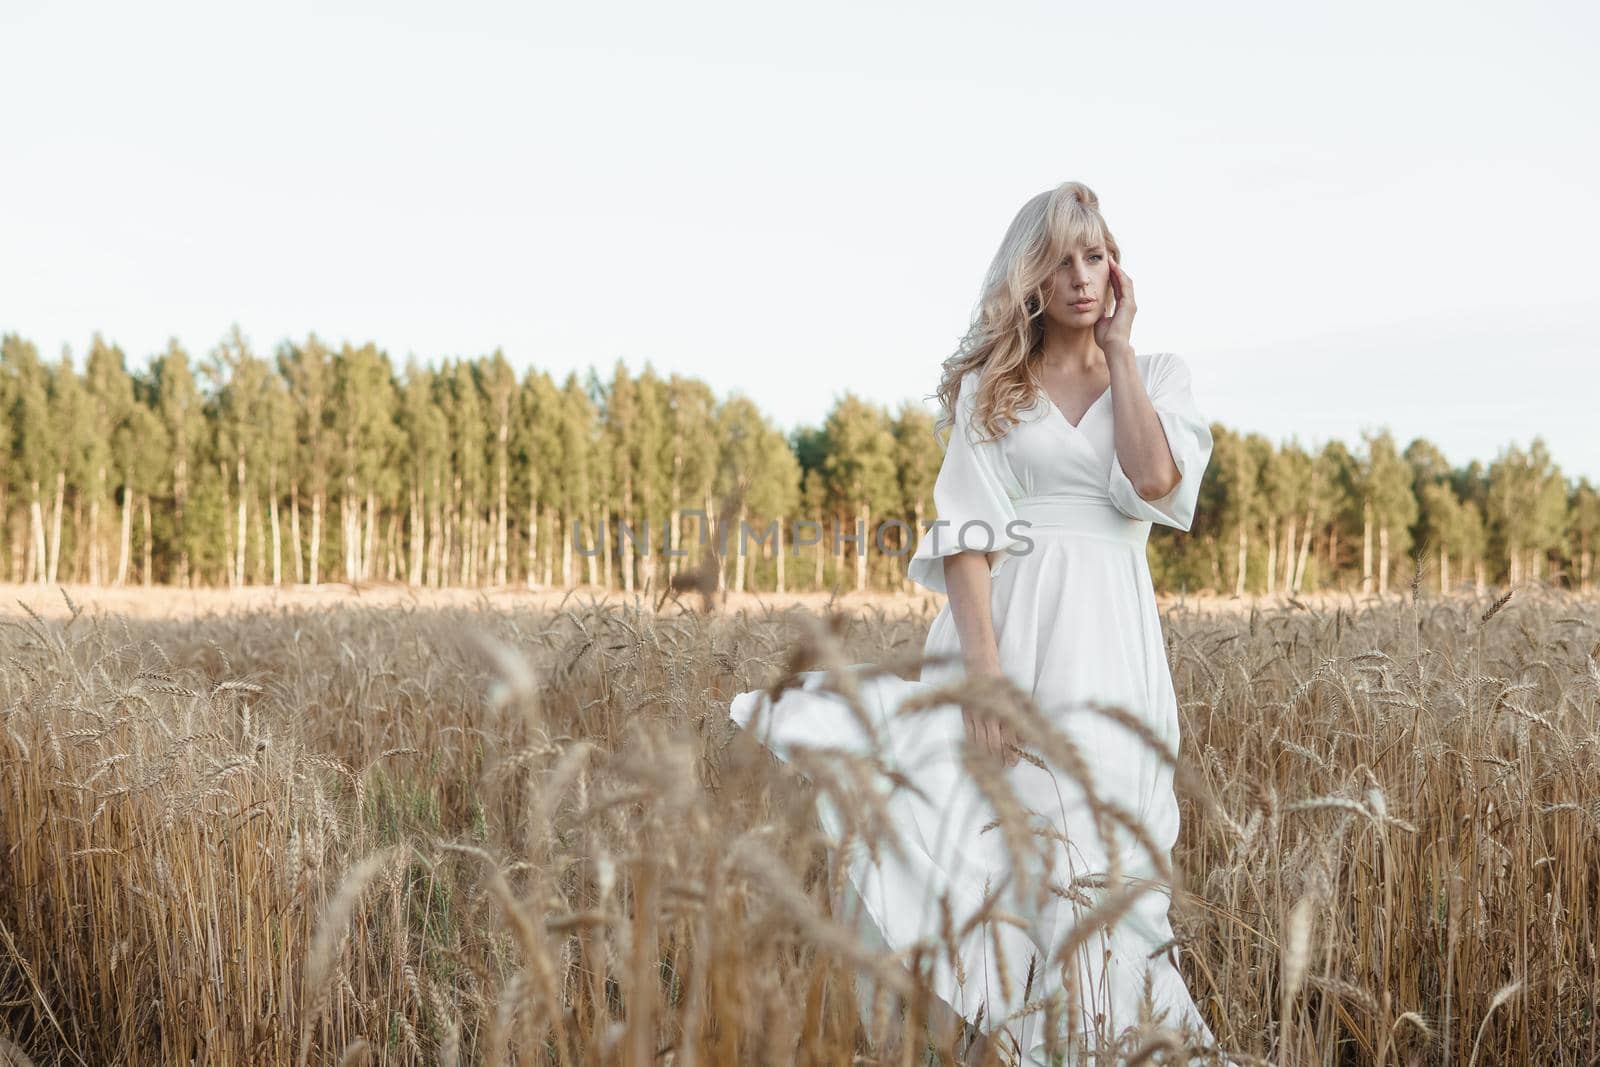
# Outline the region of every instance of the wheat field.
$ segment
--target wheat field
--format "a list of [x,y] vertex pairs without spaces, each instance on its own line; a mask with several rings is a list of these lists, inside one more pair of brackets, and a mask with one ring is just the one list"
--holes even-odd
[[[1003,1061],[932,1012],[918,973],[862,944],[830,903],[837,888],[815,814],[821,791],[866,806],[839,777],[804,778],[727,720],[728,698],[803,668],[876,661],[912,678],[933,608],[926,602],[741,607],[601,602],[580,595],[544,604],[384,600],[151,613],[79,604],[67,593],[51,612],[23,603],[6,614],[0,642],[0,1062],[44,1064],[898,1064]],[[1223,1048],[1239,1064],[1594,1064],[1600,968],[1600,611],[1595,603],[1530,584],[1498,599],[1437,599],[1414,587],[1403,597],[1234,606],[1162,605],[1182,719],[1181,833],[1173,914],[1185,976]],[[1120,1062],[1180,1063],[1180,1039],[1155,1027],[1129,1037]],[[870,1028],[857,1015],[854,982],[883,979]]]

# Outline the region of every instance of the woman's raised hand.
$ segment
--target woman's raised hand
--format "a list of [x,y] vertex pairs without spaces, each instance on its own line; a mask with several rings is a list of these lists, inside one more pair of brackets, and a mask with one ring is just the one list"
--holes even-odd
[[1122,270],[1113,256],[1110,260],[1112,288],[1115,296],[1115,309],[1111,315],[1101,317],[1093,324],[1096,343],[1104,352],[1109,346],[1122,345],[1131,346],[1131,326],[1137,310],[1131,277]]

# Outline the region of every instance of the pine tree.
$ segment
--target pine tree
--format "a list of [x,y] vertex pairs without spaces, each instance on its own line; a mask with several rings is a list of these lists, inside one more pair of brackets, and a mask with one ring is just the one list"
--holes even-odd
[[899,496],[895,467],[895,440],[888,416],[880,407],[868,403],[848,392],[831,410],[825,426],[829,450],[823,466],[836,511],[849,517],[840,539],[851,538],[856,566],[855,588],[859,593],[867,589],[869,562],[875,539],[874,521],[882,514],[891,513]]
[[514,457],[514,485],[517,507],[525,517],[525,586],[531,589],[551,583],[555,546],[560,540],[554,513],[560,506],[558,487],[565,469],[562,429],[562,394],[547,373],[530,369],[519,387],[517,415],[512,426],[512,449]]
[[80,528],[82,495],[76,490],[88,482],[93,456],[98,450],[90,443],[98,437],[92,427],[93,418],[88,397],[69,351],[64,348],[59,361],[49,369],[49,444],[54,454],[52,469],[54,481],[46,580],[51,586],[62,580],[71,581],[80,577],[76,572],[69,578],[61,573],[64,522],[68,485],[73,487],[74,516],[72,542],[65,547],[75,548],[83,543]]
[[198,550],[195,531],[190,522],[190,501],[201,462],[201,452],[208,429],[205,419],[204,403],[187,354],[173,338],[165,352],[154,361],[152,375],[155,393],[155,410],[165,430],[171,461],[170,473],[172,545],[176,553],[176,567],[170,579],[187,588],[194,582],[193,562]]
[[131,374],[134,401],[129,418],[113,442],[113,454],[117,456],[124,481],[125,507],[123,513],[122,545],[116,584],[126,584],[134,563],[133,509],[139,512],[138,554],[139,581],[145,588],[155,584],[156,530],[151,500],[158,494],[162,495],[162,518],[169,513],[172,444],[159,410],[160,394],[155,374],[156,361],[152,361],[146,371]]
[[399,423],[403,438],[402,451],[407,487],[407,527],[409,538],[409,564],[406,579],[413,585],[438,586],[442,575],[442,562],[437,558],[442,541],[442,511],[449,464],[448,428],[444,414],[435,401],[438,385],[434,371],[408,359],[400,398]]
[[492,515],[490,546],[494,559],[492,571],[496,586],[508,585],[508,553],[509,503],[512,425],[518,397],[515,373],[500,350],[496,350],[482,365],[481,378],[488,420],[485,427],[489,434],[486,444],[491,459],[490,482],[496,495]]
[[308,540],[304,551],[309,584],[315,588],[321,581],[321,551],[323,543],[331,460],[330,404],[333,385],[333,356],[313,332],[303,345],[283,344],[277,358],[279,372],[285,381],[296,420],[296,434],[290,490],[291,528],[298,581],[301,556],[299,510],[300,490],[304,489],[308,497],[310,514]]
[[[588,549],[605,550],[604,527],[594,525],[595,483],[596,469],[604,460],[599,441],[596,404],[575,373],[569,373],[562,386],[562,405],[559,418],[564,462],[563,475],[557,498],[559,502],[561,577],[562,586],[573,587],[575,577],[572,570],[575,534],[589,540]],[[588,554],[584,559],[588,584],[597,585],[596,556]]]
[[22,581],[45,583],[48,579],[46,525],[44,515],[43,493],[56,481],[58,454],[54,446],[50,402],[50,372],[40,359],[35,346],[13,334],[6,334],[0,344],[0,354],[6,369],[12,468],[15,472],[15,484],[22,488],[27,500],[28,515]]
[[338,445],[338,468],[341,479],[341,527],[343,534],[345,581],[367,581],[374,573],[380,500],[389,500],[398,486],[393,467],[403,441],[395,420],[397,394],[392,367],[386,355],[370,343],[357,347],[344,344],[334,365],[331,427]]
[[667,380],[666,465],[668,481],[668,507],[671,529],[667,545],[669,581],[689,561],[690,567],[698,565],[709,514],[692,525],[696,542],[693,553],[683,547],[684,512],[691,508],[707,512],[706,504],[716,477],[719,449],[714,418],[717,406],[713,391],[702,382],[674,374]]
[[88,580],[91,585],[100,585],[112,580],[109,563],[110,554],[102,527],[102,510],[119,504],[117,565],[114,580],[120,586],[127,572],[131,527],[131,488],[128,468],[133,455],[122,451],[131,444],[125,432],[134,408],[132,381],[121,348],[107,344],[97,332],[93,337],[86,361],[85,376],[90,412],[85,459],[88,477]]
[[895,461],[898,484],[898,495],[895,514],[908,524],[910,530],[899,530],[894,547],[900,554],[894,571],[896,587],[907,588],[906,574],[910,556],[923,530],[923,522],[933,511],[932,491],[942,459],[935,433],[935,418],[921,404],[905,403],[899,410],[891,427],[895,442]]

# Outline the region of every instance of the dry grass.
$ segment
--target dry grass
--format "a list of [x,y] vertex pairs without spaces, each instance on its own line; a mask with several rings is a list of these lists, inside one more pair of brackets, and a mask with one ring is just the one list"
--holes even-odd
[[[824,792],[845,803],[863,838],[880,833],[859,765],[818,756],[803,779],[726,720],[727,699],[809,663],[882,661],[909,675],[931,615],[866,609],[818,630],[802,607],[737,615],[651,614],[622,604],[537,607],[482,598],[476,604],[360,603],[152,619],[62,607],[49,618],[19,613],[0,635],[0,1063],[546,1063],[550,1064],[948,1062],[960,1035],[938,1021],[914,973],[864,947],[828,905],[840,867],[828,863],[814,805]],[[1465,600],[1298,604],[1234,613],[1171,606],[1164,617],[1184,723],[1184,834],[1173,863],[1184,974],[1220,1040],[1240,1063],[1595,1063],[1600,832],[1600,619],[1595,605],[1529,588],[1498,606]],[[859,973],[907,996],[879,998],[878,1027],[862,1028],[850,984]],[[1129,1062],[1175,1062],[1176,1036],[1149,1028]],[[1035,724],[1031,741],[1059,767],[1094,756],[1057,746]]]

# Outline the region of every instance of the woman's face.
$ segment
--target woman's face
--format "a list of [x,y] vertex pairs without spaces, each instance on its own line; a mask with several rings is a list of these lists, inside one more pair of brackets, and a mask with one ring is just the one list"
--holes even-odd
[[1062,326],[1072,328],[1092,327],[1099,318],[1104,316],[1111,302],[1109,250],[1102,244],[1085,246],[1079,245],[1069,250],[1051,278],[1045,313],[1047,318]]

